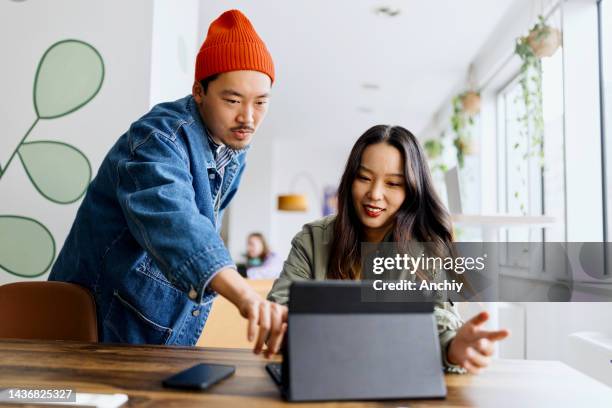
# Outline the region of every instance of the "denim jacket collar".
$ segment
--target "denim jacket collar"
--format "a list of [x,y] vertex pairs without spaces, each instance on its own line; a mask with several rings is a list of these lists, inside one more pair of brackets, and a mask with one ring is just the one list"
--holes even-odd
[[216,169],[216,166],[213,152],[208,144],[208,132],[201,118],[200,113],[198,109],[194,100],[193,96],[190,96],[187,101],[188,109],[191,114],[193,118],[193,124],[195,128],[198,132],[197,133],[203,136],[199,138],[198,143],[202,145],[200,150],[204,152],[204,160],[208,169]]

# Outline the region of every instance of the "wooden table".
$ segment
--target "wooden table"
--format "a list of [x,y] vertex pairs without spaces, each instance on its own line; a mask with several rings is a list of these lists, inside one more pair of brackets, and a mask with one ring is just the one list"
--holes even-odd
[[[263,369],[267,361],[247,350],[209,349],[178,347],[105,345],[67,342],[37,342],[13,340],[0,340],[0,388],[25,387],[35,388],[64,387],[73,389],[77,392],[110,393],[125,393],[129,395],[128,406],[165,407],[230,407],[234,406],[265,407],[288,406],[280,399],[278,389]],[[426,400],[309,404],[301,403],[292,405],[300,408],[322,405],[326,406],[361,407],[365,406],[416,407],[448,406],[459,407],[481,406],[486,407],[612,407],[612,389],[556,361],[496,360],[488,370],[480,375],[446,375],[448,394],[446,400]],[[237,366],[235,375],[204,393],[169,390],[161,386],[162,379],[199,362],[230,364]]]

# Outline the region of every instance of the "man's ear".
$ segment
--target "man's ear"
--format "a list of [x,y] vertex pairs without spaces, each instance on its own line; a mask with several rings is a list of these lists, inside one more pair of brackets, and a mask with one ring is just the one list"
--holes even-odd
[[192,89],[192,95],[197,103],[200,104],[202,103],[204,95],[204,91],[200,82],[196,80],[193,84]]

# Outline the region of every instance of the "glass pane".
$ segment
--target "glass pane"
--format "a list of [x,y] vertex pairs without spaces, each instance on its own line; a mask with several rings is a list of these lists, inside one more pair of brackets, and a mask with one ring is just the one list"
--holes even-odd
[[560,242],[565,241],[565,226],[564,222],[565,212],[565,206],[564,125],[563,80],[563,50],[561,47],[553,56],[542,60],[543,72],[543,105],[544,127],[544,152],[543,189],[542,214],[555,217],[558,221],[555,225],[546,229],[546,242]]
[[604,110],[604,122],[606,155],[605,159],[607,174],[606,173],[607,207],[607,220],[608,224],[607,228],[608,232],[607,236],[608,242],[612,241],[612,2],[609,0],[603,0],[600,5],[600,18],[602,65],[602,83]]

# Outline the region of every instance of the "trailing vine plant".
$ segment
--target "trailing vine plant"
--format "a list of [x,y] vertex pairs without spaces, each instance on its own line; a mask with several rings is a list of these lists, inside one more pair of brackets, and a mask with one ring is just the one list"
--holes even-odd
[[[521,92],[523,107],[523,115],[519,116],[518,121],[522,127],[520,134],[522,140],[527,140],[528,144],[523,158],[538,156],[540,157],[539,165],[543,166],[544,153],[543,148],[544,125],[543,112],[542,77],[542,64],[541,60],[535,53],[532,45],[534,38],[539,41],[545,38],[550,34],[551,27],[547,26],[543,16],[539,16],[538,21],[531,29],[528,36],[521,37],[517,41],[515,52],[522,60],[519,83],[521,87]],[[521,146],[518,140],[513,147],[517,149]]]
[[[560,32],[556,29],[549,26],[544,17],[540,15],[537,22],[529,31],[528,35],[518,38],[515,47],[515,53],[520,57],[522,62],[519,75],[519,82],[521,89],[521,97],[514,100],[517,109],[522,103],[522,110],[517,110],[523,113],[518,116],[517,120],[520,126],[519,136],[515,141],[512,147],[514,150],[523,149],[523,161],[537,156],[539,168],[544,168],[544,127],[542,86],[543,76],[541,57],[553,55],[560,43]],[[526,215],[526,206],[518,191],[514,191],[514,197],[520,201],[520,211]],[[517,167],[517,173],[522,174],[520,161]],[[522,185],[526,186],[526,180],[523,176],[521,180]]]
[[[473,153],[473,144],[472,133],[474,122],[474,118],[479,110],[479,94],[473,91],[468,91],[455,96],[452,101],[452,106],[451,127],[454,134],[453,144],[456,148],[457,160],[459,168],[463,168],[465,161],[465,156]],[[476,96],[478,99],[478,107],[475,109],[468,105]]]
[[441,136],[442,137],[426,140],[423,146],[426,152],[427,157],[430,161],[430,169],[432,173],[439,171],[445,173],[448,169],[447,165],[442,161],[442,154],[444,151],[444,145],[441,139],[445,136],[443,132]]

